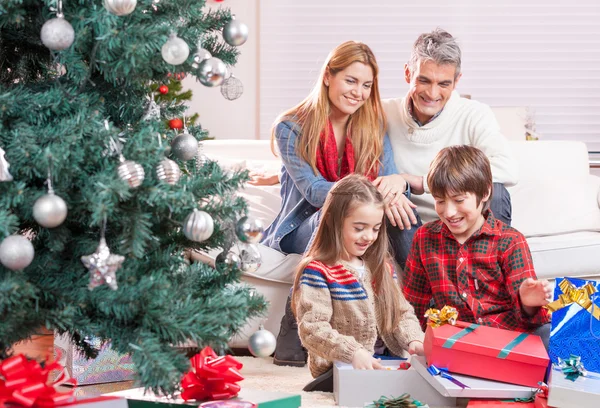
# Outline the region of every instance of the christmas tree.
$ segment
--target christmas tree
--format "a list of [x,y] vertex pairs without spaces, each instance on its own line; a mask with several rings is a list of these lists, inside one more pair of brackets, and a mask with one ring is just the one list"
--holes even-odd
[[[246,204],[235,194],[248,174],[223,172],[215,162],[197,159],[198,141],[205,136],[198,125],[178,133],[164,125],[170,119],[183,116],[184,104],[155,99],[154,91],[175,73],[194,75],[206,86],[217,86],[224,80],[225,64],[235,64],[241,27],[232,25],[230,10],[203,10],[204,0],[136,0],[4,0],[0,5],[0,246],[0,358],[8,356],[12,344],[29,337],[42,327],[71,335],[75,344],[90,357],[96,352],[85,339],[92,336],[111,341],[114,350],[131,354],[143,386],[159,391],[174,392],[190,361],[173,346],[191,341],[200,347],[208,345],[222,351],[230,337],[250,318],[262,314],[266,301],[239,282],[240,260],[228,250],[236,243],[235,225],[246,213]],[[208,250],[222,248],[216,267],[187,261],[186,250]],[[243,230],[237,234],[253,243],[260,232]]]

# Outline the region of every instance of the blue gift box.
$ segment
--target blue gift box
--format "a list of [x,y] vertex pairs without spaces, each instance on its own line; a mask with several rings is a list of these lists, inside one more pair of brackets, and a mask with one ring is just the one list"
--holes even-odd
[[[554,294],[554,301],[549,306],[550,310],[556,309],[552,314],[552,327],[550,337],[550,346],[549,355],[552,363],[558,363],[558,358],[566,359],[573,355],[579,355],[587,370],[600,373],[600,319],[600,282],[573,278],[558,278]],[[589,302],[584,300],[589,297]]]

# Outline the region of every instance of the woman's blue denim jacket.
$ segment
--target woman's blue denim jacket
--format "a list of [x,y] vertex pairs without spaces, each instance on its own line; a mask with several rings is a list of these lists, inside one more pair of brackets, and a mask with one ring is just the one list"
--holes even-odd
[[[276,128],[276,140],[283,164],[281,174],[281,195],[282,201],[281,210],[270,226],[266,230],[262,243],[283,253],[279,244],[282,238],[297,228],[300,224],[323,206],[328,193],[335,183],[328,181],[319,174],[315,175],[310,165],[296,154],[296,140],[301,131],[300,127],[297,123],[290,121],[279,122]],[[379,171],[379,175],[397,174],[397,169],[394,162],[392,149],[387,133],[384,138],[383,151],[381,161],[383,165]]]

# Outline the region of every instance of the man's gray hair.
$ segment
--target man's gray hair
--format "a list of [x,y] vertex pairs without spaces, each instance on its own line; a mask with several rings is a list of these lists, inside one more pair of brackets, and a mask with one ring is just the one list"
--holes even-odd
[[433,61],[439,65],[451,64],[456,66],[455,78],[460,74],[461,68],[461,51],[459,46],[454,37],[446,31],[440,28],[437,28],[429,33],[422,33],[415,42],[412,50],[410,59],[408,64],[411,75],[415,72],[418,64],[428,61]]

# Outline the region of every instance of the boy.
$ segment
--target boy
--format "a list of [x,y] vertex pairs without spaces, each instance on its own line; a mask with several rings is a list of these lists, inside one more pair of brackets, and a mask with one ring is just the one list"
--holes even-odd
[[460,320],[510,330],[533,332],[541,336],[547,346],[549,334],[549,315],[540,307],[552,300],[552,288],[547,280],[537,281],[528,245],[524,236],[516,230],[496,219],[489,209],[489,201],[493,188],[490,162],[483,152],[471,146],[459,145],[441,149],[431,164],[427,181],[435,202],[435,211],[441,219],[426,224],[417,231],[407,260],[403,288],[406,299],[414,306],[415,312],[425,327],[425,312],[431,303],[440,310],[444,305],[454,306],[458,311]]

